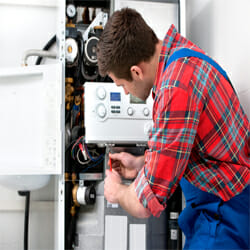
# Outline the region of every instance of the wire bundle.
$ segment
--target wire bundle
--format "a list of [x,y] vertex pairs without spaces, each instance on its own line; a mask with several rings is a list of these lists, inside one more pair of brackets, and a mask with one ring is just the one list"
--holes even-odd
[[82,166],[84,166],[84,168],[83,172],[84,172],[89,169],[99,165],[103,160],[104,159],[104,155],[97,152],[96,149],[88,149],[88,148],[84,140],[84,136],[80,136],[82,137],[78,138],[72,147],[71,152],[71,157],[75,160]]

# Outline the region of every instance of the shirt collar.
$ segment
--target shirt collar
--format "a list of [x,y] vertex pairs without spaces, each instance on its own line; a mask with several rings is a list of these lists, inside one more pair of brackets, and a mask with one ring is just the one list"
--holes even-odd
[[162,52],[161,50],[161,55],[164,59],[165,60],[166,60],[166,56],[168,57],[170,53],[171,49],[172,46],[176,37],[177,33],[177,31],[174,25],[172,24],[169,29],[163,41]]
[[168,59],[171,51],[171,48],[174,42],[175,38],[177,34],[177,31],[174,25],[172,24],[169,29],[163,41],[162,47],[160,55],[159,60],[156,77],[152,90],[153,94],[154,97],[156,89],[157,86],[156,86],[162,73],[162,68],[164,67],[165,63]]

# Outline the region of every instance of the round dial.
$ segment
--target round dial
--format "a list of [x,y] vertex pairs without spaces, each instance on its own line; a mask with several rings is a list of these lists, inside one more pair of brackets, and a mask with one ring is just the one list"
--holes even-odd
[[103,104],[99,104],[96,108],[97,114],[100,118],[104,118],[105,117],[107,112],[105,106]]
[[131,116],[132,116],[134,112],[132,108],[133,107],[129,107],[127,110],[128,115]]
[[98,89],[96,91],[97,97],[102,100],[106,97],[106,92],[104,88],[105,87],[98,87]]
[[73,4],[69,4],[68,6],[67,4],[66,13],[69,18],[74,18],[76,14],[76,8]]

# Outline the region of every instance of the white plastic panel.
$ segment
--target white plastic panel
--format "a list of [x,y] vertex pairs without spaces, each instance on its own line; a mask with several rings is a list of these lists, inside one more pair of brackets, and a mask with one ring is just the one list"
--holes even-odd
[[127,216],[112,216],[107,215],[106,217],[105,215],[105,245],[104,249],[107,250],[127,250]]
[[141,143],[146,144],[153,125],[152,116],[152,111],[153,101],[151,93],[147,100],[143,102],[130,95],[126,95],[122,87],[118,87],[115,83],[91,82],[85,82],[84,86],[85,92],[84,98],[85,104],[84,103],[85,137],[86,143],[98,143],[131,144],[135,143],[139,144]]
[[61,174],[61,132],[62,88],[62,64],[59,63],[55,64],[2,69],[0,73],[0,115],[1,119],[0,140],[0,174],[9,175],[56,174]]
[[146,224],[130,224],[129,227],[129,250],[146,250]]

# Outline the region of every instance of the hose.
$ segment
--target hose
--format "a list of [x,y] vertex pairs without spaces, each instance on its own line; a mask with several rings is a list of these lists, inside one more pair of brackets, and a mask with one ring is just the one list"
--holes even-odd
[[[43,50],[49,50],[56,41],[56,35],[54,35],[48,42],[44,47]],[[39,56],[36,61],[36,65],[40,65],[41,61],[43,57]]]
[[24,196],[26,197],[25,204],[25,209],[24,226],[24,250],[28,250],[28,236],[29,220],[29,216],[30,200],[30,191],[18,191],[18,193],[20,196]]

